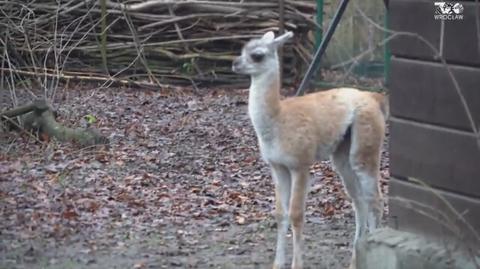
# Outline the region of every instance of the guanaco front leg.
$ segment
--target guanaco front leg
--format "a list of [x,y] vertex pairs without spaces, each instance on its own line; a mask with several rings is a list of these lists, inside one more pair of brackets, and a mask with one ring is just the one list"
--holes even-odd
[[303,268],[303,233],[305,213],[305,201],[306,197],[309,178],[309,171],[307,167],[303,169],[295,169],[290,171],[292,179],[291,196],[290,200],[289,217],[292,224],[293,236],[293,256],[292,269],[299,269]]
[[285,264],[286,236],[289,226],[288,211],[290,201],[291,185],[291,180],[290,173],[287,168],[281,165],[271,165],[272,174],[275,184],[276,219],[277,223],[277,239],[275,259],[273,267],[275,269],[281,269]]

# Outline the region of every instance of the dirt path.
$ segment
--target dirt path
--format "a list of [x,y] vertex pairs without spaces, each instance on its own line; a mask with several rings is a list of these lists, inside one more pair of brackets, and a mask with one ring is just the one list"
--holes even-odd
[[[273,188],[267,167],[259,158],[256,142],[247,114],[247,94],[245,90],[233,91],[211,90],[200,95],[178,92],[174,95],[140,90],[111,89],[97,92],[80,88],[58,93],[60,120],[69,124],[82,123],[82,117],[92,114],[97,120],[93,125],[111,138],[111,147],[81,149],[74,145],[54,143],[42,144],[25,135],[13,141],[2,135],[0,165],[0,268],[269,268],[273,258],[275,227],[272,215],[273,205]],[[313,268],[343,269],[348,263],[353,229],[352,211],[338,179],[327,162],[312,166],[312,186],[307,203],[306,248],[306,264]],[[386,179],[388,162],[384,161],[382,174]]]

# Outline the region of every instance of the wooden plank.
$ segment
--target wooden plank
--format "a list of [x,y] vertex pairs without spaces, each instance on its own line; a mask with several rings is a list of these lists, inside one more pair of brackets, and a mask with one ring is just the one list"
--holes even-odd
[[443,54],[447,61],[459,64],[464,64],[476,66],[480,66],[480,51],[478,47],[480,40],[477,40],[477,31],[475,11],[480,12],[479,7],[475,7],[476,4],[472,2],[469,3],[465,2],[461,2],[464,8],[463,16],[463,20],[449,21],[445,21],[443,38],[444,44]]
[[[443,22],[444,28],[441,27],[442,21],[434,19],[435,6],[433,1],[419,0],[392,0],[390,3],[390,28],[395,31],[415,33],[423,37],[435,47],[449,63],[462,64],[472,66],[480,66],[480,52],[477,47],[478,43],[476,29],[476,20],[475,15],[476,7],[474,2],[460,2],[464,7],[463,20],[448,20]],[[390,42],[392,54],[408,58],[422,59],[432,61],[439,61],[435,57],[435,52],[416,37],[400,36]],[[440,49],[441,45],[443,42],[443,49]]]
[[[458,129],[471,131],[472,129],[461,101],[455,90],[454,85],[444,66],[440,64],[399,58],[394,57],[391,62],[390,91],[391,113],[393,116],[418,120],[419,121],[441,125]],[[455,66],[451,66],[454,75],[470,107],[471,113],[477,125],[480,126],[480,68],[476,68]]]
[[395,118],[391,118],[390,123],[390,174],[402,178],[411,177],[420,179],[428,185],[450,191],[464,194],[474,197],[480,197],[480,150],[477,145],[475,137],[471,133],[457,131]]
[[[438,51],[440,42],[441,21],[434,19],[434,5],[432,1],[422,0],[391,0],[389,3],[389,12],[390,28],[394,31],[415,33],[423,37],[431,43]],[[424,43],[417,38],[409,36],[400,36],[390,41],[390,47],[392,55],[403,56],[409,58],[414,58],[434,60],[435,53]]]
[[[465,220],[477,233],[480,233],[480,200],[465,197],[455,194],[447,192],[419,186],[413,183],[391,178],[389,185],[390,192],[389,199],[389,226],[398,230],[423,234],[430,237],[439,238],[446,240],[451,239],[458,240],[463,243],[467,241],[470,245],[479,246],[480,242],[474,237],[474,233],[465,224]],[[454,211],[450,210],[444,200],[448,201],[457,213],[461,214],[464,220],[463,222]]]

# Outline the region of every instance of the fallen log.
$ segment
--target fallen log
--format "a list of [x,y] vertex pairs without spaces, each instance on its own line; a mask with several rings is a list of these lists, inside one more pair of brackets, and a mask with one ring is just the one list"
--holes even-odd
[[25,130],[30,132],[39,133],[41,137],[55,138],[60,141],[71,141],[79,144],[82,146],[87,146],[99,144],[108,144],[108,138],[107,138],[94,129],[88,128],[72,128],[64,126],[56,121],[55,114],[48,104],[45,99],[39,99],[29,104],[22,106],[0,113],[0,118],[14,123],[14,118],[21,116],[21,120],[22,124],[17,124]]

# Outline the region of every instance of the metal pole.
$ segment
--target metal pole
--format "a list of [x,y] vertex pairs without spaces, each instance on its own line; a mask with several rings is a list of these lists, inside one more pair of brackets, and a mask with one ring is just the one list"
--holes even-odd
[[320,58],[324,53],[332,36],[348,4],[349,0],[342,0],[339,6],[338,6],[337,10],[321,43],[314,55],[313,60],[308,69],[299,87],[296,95],[298,96],[304,94],[305,90],[309,87],[309,83],[313,76],[317,71],[320,65]]

